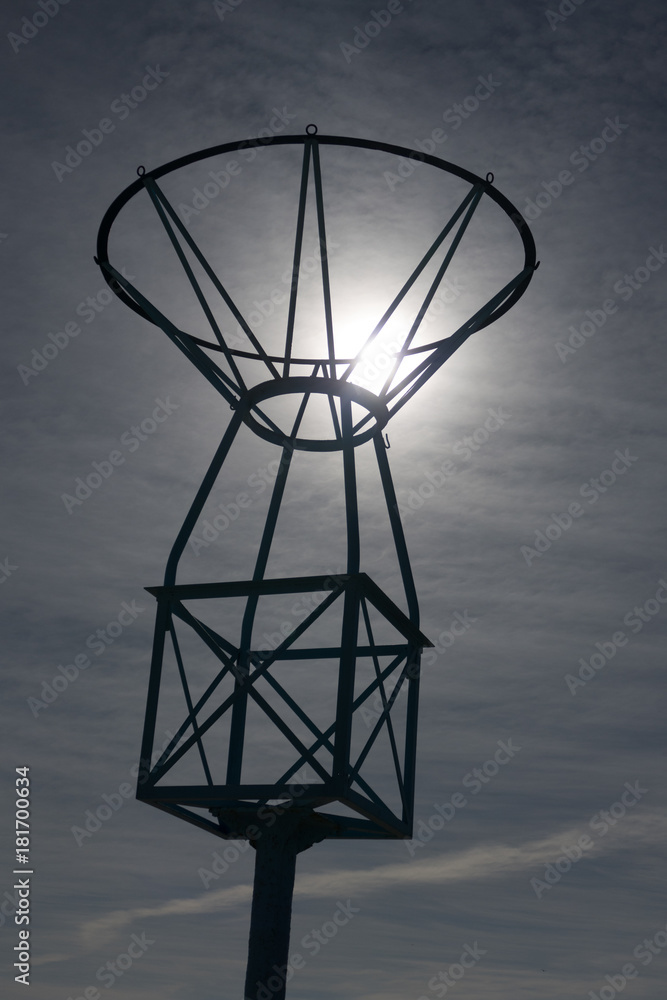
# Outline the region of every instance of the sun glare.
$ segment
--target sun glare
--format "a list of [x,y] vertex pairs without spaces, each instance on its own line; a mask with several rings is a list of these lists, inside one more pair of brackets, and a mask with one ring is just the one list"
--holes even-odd
[[351,382],[374,392],[378,392],[392,369],[405,337],[405,330],[392,318],[369,344],[368,340],[382,316],[382,309],[373,310],[367,307],[362,311],[358,309],[348,317],[339,320],[336,326],[336,344],[337,356],[343,358],[359,358],[350,377]]

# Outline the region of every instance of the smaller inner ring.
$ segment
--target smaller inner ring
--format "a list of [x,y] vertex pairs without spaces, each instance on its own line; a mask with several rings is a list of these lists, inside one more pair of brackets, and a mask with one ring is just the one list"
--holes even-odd
[[314,376],[296,376],[269,380],[252,387],[241,399],[239,405],[244,410],[243,421],[259,436],[282,447],[290,440],[293,449],[311,451],[337,451],[343,448],[343,438],[291,438],[289,433],[278,432],[266,426],[252,409],[263,401],[281,395],[295,394],[301,397],[312,394],[333,396],[353,402],[367,410],[371,416],[370,427],[368,421],[352,436],[352,442],[355,447],[369,440],[385,426],[389,418],[389,413],[383,400],[365,388],[343,380]]

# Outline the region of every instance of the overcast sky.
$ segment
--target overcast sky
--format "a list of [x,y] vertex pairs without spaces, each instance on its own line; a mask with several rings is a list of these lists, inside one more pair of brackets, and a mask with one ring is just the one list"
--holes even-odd
[[[416,802],[416,842],[325,842],[299,856],[290,950],[305,962],[287,985],[290,998],[379,1000],[614,997],[655,1000],[667,975],[665,884],[664,699],[667,563],[664,554],[664,300],[667,235],[664,172],[666,14],[656,0],[407,2],[230,0],[226,3],[10,2],[3,6],[4,177],[2,214],[4,503],[0,579],[3,625],[2,995],[25,996],[11,966],[18,935],[12,900],[15,767],[31,768],[31,996],[43,1000],[113,995],[130,1000],[228,1000],[243,995],[253,851],[229,852],[226,872],[215,858],[228,844],[133,800],[155,606],[143,587],[160,585],[170,545],[230,417],[229,407],[158,330],[109,297],[93,257],[100,218],[137,172],[206,146],[269,134],[302,134],[311,121],[323,132],[424,148],[485,177],[529,217],[541,264],[525,296],[503,319],[473,337],[388,427],[391,460],[427,636],[437,644],[423,666]],[[440,190],[423,165],[388,179],[386,162],[367,161],[359,177],[337,157],[328,162],[332,205],[349,182],[355,198],[332,224],[332,263],[359,282],[347,305],[352,340],[416,262],[410,254],[437,226]],[[299,165],[288,157],[268,172],[266,215],[257,207],[251,164],[189,222],[221,242],[232,285],[248,310],[279,285]],[[253,504],[187,563],[187,580],[248,578],[276,452],[246,434],[211,502],[213,514],[246,490]],[[313,457],[290,486],[275,573],[341,570],[340,470]],[[514,232],[489,215],[449,295],[428,330],[449,329],[484,281],[520,260]],[[134,229],[118,245],[151,288],[182,303],[153,233]],[[394,567],[371,517],[361,565],[392,594]],[[122,459],[91,493],[75,504],[76,486],[115,452]],[[373,507],[376,485],[360,456],[362,497]],[[177,200],[196,210],[194,175],[186,174]],[[314,936],[338,914],[339,931],[316,949]]]

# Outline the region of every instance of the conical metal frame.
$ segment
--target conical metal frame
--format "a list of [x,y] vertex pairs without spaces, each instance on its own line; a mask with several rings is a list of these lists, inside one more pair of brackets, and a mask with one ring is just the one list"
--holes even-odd
[[[139,798],[223,837],[232,836],[269,801],[290,799],[290,781],[305,763],[318,775],[298,807],[313,810],[337,800],[357,816],[330,815],[327,837],[408,837],[412,831],[420,650],[431,643],[419,630],[418,603],[383,437],[388,421],[471,335],[504,314],[524,292],[536,267],[534,241],[520,213],[493,186],[493,176],[482,178],[438,158],[384,143],[321,135],[309,125],[306,136],[284,136],[261,140],[262,146],[302,145],[303,154],[284,347],[282,355],[269,355],[157,182],[161,177],[192,163],[258,143],[259,139],[210,147],[150,171],[139,168],[139,178],[111,205],[100,227],[97,260],[111,288],[131,309],[160,328],[232,407],[232,418],[171,550],[162,587],[147,588],[157,598],[158,608],[141,760],[152,759],[165,648],[168,643],[176,660],[185,703],[183,722],[140,789]],[[359,147],[418,159],[468,182],[470,187],[353,358],[339,358],[336,353],[320,150],[327,146]],[[280,463],[252,576],[234,583],[176,584],[178,563],[242,424],[280,449]],[[317,575],[292,579],[269,579],[265,574],[294,451],[343,452],[347,572],[335,578]],[[523,243],[524,259],[521,269],[448,338],[414,347],[414,339],[482,198],[490,198],[506,213]],[[142,191],[148,195],[212,332],[209,340],[181,330],[108,260],[108,238],[120,209]],[[406,602],[405,613],[361,570],[355,450],[369,442],[373,444]],[[314,187],[327,349],[325,358],[295,357],[293,343],[306,213],[310,188]],[[373,343],[438,252],[443,257],[380,390],[376,394],[351,382],[365,350]],[[307,657],[337,663],[338,694],[331,726],[321,729],[279,683],[271,668],[283,661]],[[294,747],[294,763],[277,779],[259,784],[242,782],[248,702],[260,707],[270,721]],[[253,635],[260,600],[269,594],[328,591],[318,606],[268,657],[254,648]],[[193,703],[178,640],[178,628],[192,629],[220,663],[206,694]],[[401,803],[399,814],[393,811],[365,778],[362,765],[381,731],[387,732]],[[246,603],[239,636],[222,636],[186,608],[187,599],[222,600],[242,596]],[[252,351],[229,347],[195,273],[195,262],[246,335]],[[344,606],[339,646],[304,649],[295,644],[337,600]],[[224,781],[216,780],[204,746],[204,735],[227,713],[232,717]],[[382,698],[382,714],[357,759],[351,757],[351,732],[354,714],[377,692]],[[308,400],[317,393],[326,396],[332,421],[329,436],[309,436],[302,426]],[[202,783],[186,786],[165,784],[169,771],[191,750],[201,758]],[[312,741],[305,744],[261,694],[261,682],[268,683],[311,733]],[[268,399],[294,393],[302,400],[291,426],[281,426],[265,412]],[[398,747],[390,713],[404,685],[408,689],[406,729],[403,748]],[[376,642],[368,613],[371,607],[402,637],[400,642]],[[375,679],[355,697],[355,665],[363,656],[373,661]],[[248,386],[237,363],[242,358],[255,360],[268,377]],[[223,680],[233,677],[234,691],[213,708]],[[418,360],[405,375],[401,373],[402,362]],[[322,764],[322,749],[331,753],[329,767]],[[206,809],[215,817],[211,821],[194,808]]]

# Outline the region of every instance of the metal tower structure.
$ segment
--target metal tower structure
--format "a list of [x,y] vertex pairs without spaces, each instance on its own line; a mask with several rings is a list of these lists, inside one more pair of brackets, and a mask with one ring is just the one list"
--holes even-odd
[[[178,678],[182,700],[181,724],[136,795],[141,800],[223,838],[248,838],[257,851],[245,998],[285,995],[285,983],[275,971],[286,967],[296,854],[325,838],[406,838],[412,835],[420,652],[432,643],[420,632],[418,601],[387,455],[386,424],[470,336],[501,317],[525,292],[536,266],[534,239],[519,212],[493,186],[493,175],[482,178],[433,156],[389,144],[319,134],[309,125],[304,136],[277,136],[210,147],[148,171],[140,166],[138,178],[111,204],[100,227],[96,259],[107,282],[124,303],[163,332],[231,406],[231,418],[171,550],[162,586],[146,588],[158,601],[141,758],[151,762],[166,671]],[[354,353],[340,357],[334,319],[321,149],[333,146],[375,151],[405,160],[416,159],[463,182],[464,193]],[[159,182],[168,175],[242,148],[302,147],[301,172],[291,257],[291,278],[282,350],[268,351]],[[243,578],[233,582],[177,583],[178,566],[236,439],[244,426],[277,449],[278,467],[256,556]],[[345,570],[332,575],[319,564],[311,575],[274,578],[266,574],[294,455],[298,452],[341,453],[345,535],[333,543],[345,553]],[[446,338],[419,345],[419,329],[479,206],[486,199],[496,204],[520,240],[521,266]],[[110,232],[121,210],[138,195],[149,199],[201,312],[195,329],[183,329],[109,259]],[[364,572],[360,539],[357,449],[375,457],[405,605],[400,607]],[[305,227],[309,208],[316,220],[324,323],[322,353],[304,357],[295,348],[295,323],[299,299]],[[381,386],[375,391],[353,382],[365,354],[430,265],[427,290],[405,328]],[[255,636],[271,619],[272,598],[309,594],[313,609],[269,650],[260,647]],[[268,752],[259,762],[261,780],[246,778],[248,753],[257,772],[258,756],[247,726],[251,710],[289,751],[291,759]],[[183,650],[185,635],[199,643],[210,664],[204,676],[197,656],[194,682]],[[360,710],[379,694],[381,709],[372,728],[354,728]],[[231,314],[246,340],[232,347],[222,329],[221,308]],[[221,627],[214,612],[226,603],[241,609],[233,629]],[[369,760],[382,744],[387,760],[379,785],[368,770]],[[194,754],[200,778],[180,781],[172,777]],[[311,708],[323,676],[330,680],[319,713]],[[309,404],[323,401],[314,433],[309,424]]]

